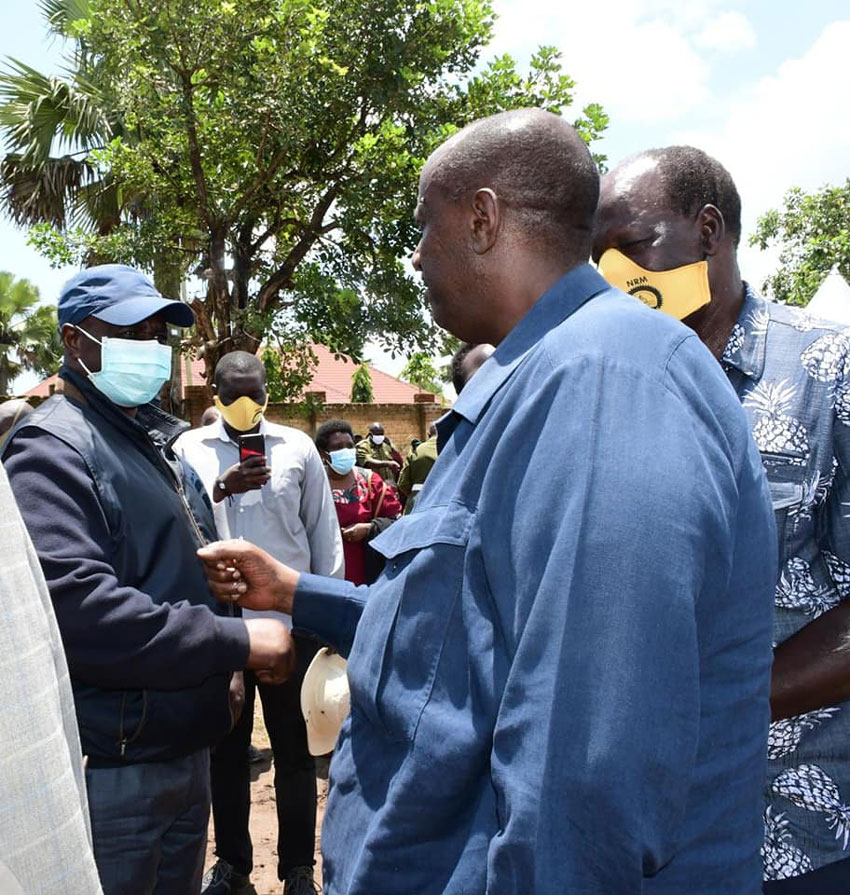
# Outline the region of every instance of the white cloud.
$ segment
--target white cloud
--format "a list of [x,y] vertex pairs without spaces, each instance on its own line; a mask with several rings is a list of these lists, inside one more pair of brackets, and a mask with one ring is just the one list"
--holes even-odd
[[586,94],[601,102],[609,114],[619,122],[654,122],[677,117],[692,107],[705,102],[709,95],[708,82],[709,70],[688,39],[674,24],[657,19],[643,22],[634,22],[627,28],[613,27],[604,31],[603,52],[595,41],[569,36],[565,52],[571,72],[580,85],[582,97]]
[[710,94],[710,67],[705,57],[707,49],[733,52],[752,46],[756,36],[746,17],[736,11],[717,12],[704,0],[601,0],[588,4],[572,4],[567,13],[562,0],[496,0],[497,24],[491,50],[498,53],[509,52],[523,60],[541,43],[553,44],[563,51],[566,71],[576,80],[579,105],[589,101],[600,101],[615,120],[622,122],[656,122],[671,120],[708,101]]
[[[744,212],[744,231],[751,231],[758,216],[770,208],[780,206],[783,195],[794,185],[812,191],[827,183],[843,182],[850,174],[850,116],[848,112],[848,86],[850,82],[850,20],[833,23],[826,27],[808,51],[798,58],[784,61],[774,74],[763,78],[747,89],[738,91],[721,126],[710,131],[682,131],[673,140],[699,146],[722,161],[734,177],[741,193]],[[776,259],[743,247],[741,257],[743,272],[756,282],[770,271]]]
[[726,52],[734,52],[751,48],[756,45],[756,34],[748,19],[741,12],[727,11],[710,20],[695,37],[695,42],[701,47],[711,50]]

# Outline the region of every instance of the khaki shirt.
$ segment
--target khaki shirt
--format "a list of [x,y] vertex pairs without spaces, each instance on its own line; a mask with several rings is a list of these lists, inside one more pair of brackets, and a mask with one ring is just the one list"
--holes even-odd
[[422,443],[406,458],[399,477],[398,487],[401,492],[407,496],[407,500],[405,504],[404,515],[408,515],[412,510],[417,495],[437,459],[437,438],[435,436]]
[[372,469],[366,466],[366,460],[393,461],[392,445],[388,438],[380,445],[375,445],[368,436],[356,445],[356,464],[364,468],[370,469],[380,475],[384,481],[395,484],[396,478],[391,468],[385,467]]

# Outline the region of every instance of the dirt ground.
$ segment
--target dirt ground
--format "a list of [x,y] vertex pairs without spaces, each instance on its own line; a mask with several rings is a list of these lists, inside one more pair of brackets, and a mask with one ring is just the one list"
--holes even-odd
[[[251,765],[251,789],[252,801],[250,821],[250,829],[254,850],[254,867],[252,879],[257,895],[281,895],[282,885],[277,878],[277,824],[273,782],[274,771],[270,746],[261,715],[260,703],[257,699],[254,723],[253,744],[263,753],[263,761]],[[315,880],[320,884],[322,878],[320,844],[320,833],[327,796],[328,759],[317,759],[318,808],[317,813]],[[215,862],[213,825],[210,821],[206,868]]]

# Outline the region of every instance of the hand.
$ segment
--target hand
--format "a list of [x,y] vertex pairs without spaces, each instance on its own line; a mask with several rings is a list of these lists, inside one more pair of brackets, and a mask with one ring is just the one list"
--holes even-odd
[[371,527],[371,523],[357,523],[341,530],[343,540],[349,542],[359,542],[364,540],[368,537]]
[[232,728],[236,726],[241,716],[243,710],[245,699],[245,692],[244,677],[242,671],[233,672],[229,687],[229,702],[232,721]]
[[291,677],[295,666],[295,648],[290,634],[282,622],[272,619],[256,618],[246,620],[245,624],[248,631],[250,648],[246,667],[254,671],[259,682],[266,684],[281,684]]
[[[219,478],[225,485],[229,494],[240,494],[252,490],[258,490],[270,480],[271,470],[266,464],[266,457],[249,457],[245,460],[228,468]],[[214,493],[216,497],[221,489],[216,489]]]
[[400,465],[394,460],[384,461],[383,466],[389,468],[393,473],[397,473],[400,469]]
[[210,589],[218,600],[227,603],[237,602],[240,606],[257,610],[274,610],[291,615],[294,596],[300,573],[280,563],[256,545],[240,540],[213,542],[198,550],[198,555],[204,563]]

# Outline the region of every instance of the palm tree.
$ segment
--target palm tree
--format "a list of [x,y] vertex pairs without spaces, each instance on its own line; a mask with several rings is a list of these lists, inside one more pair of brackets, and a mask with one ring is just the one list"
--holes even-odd
[[[70,222],[93,228],[103,235],[120,223],[119,192],[109,178],[103,178],[88,160],[91,151],[106,146],[113,137],[123,132],[117,112],[111,111],[108,97],[99,84],[96,63],[89,58],[84,40],[73,34],[74,52],[65,78],[46,76],[20,61],[7,58],[5,71],[0,72],[0,125],[6,152],[0,164],[0,206],[18,224],[24,226],[46,222],[63,229]],[[71,36],[73,23],[89,14],[89,0],[41,0],[40,5],[51,31],[59,37]]]
[[[95,59],[89,55],[84,36],[74,29],[74,23],[91,15],[89,0],[39,0],[50,30],[59,37],[71,37],[74,49],[64,78],[46,76],[20,61],[8,57],[5,71],[0,70],[0,133],[7,152],[0,161],[0,207],[19,227],[48,223],[63,231],[70,225],[79,226],[106,237],[126,220],[144,218],[150,197],[132,193],[90,162],[91,153],[108,145],[116,136],[132,143],[133,135],[127,131],[103,84]],[[154,282],[163,294],[178,299],[186,259],[164,247],[153,260]],[[172,396],[172,406],[177,410],[182,399],[180,357],[175,353]],[[89,254],[84,263],[91,265],[115,259]]]
[[0,395],[8,395],[11,382],[23,370],[28,370],[47,376],[54,374],[59,366],[62,354],[55,309],[51,306],[38,306],[39,290],[27,279],[16,279],[10,272],[0,272]]

